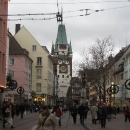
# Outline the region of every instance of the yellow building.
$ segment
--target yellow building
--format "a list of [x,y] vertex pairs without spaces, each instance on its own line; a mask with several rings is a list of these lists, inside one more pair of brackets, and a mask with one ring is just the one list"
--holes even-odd
[[36,102],[38,102],[50,105],[52,104],[53,85],[53,60],[46,46],[41,46],[36,40],[24,26],[23,25],[20,29],[20,24],[16,24],[16,31],[15,38],[22,48],[26,48],[26,49],[29,53],[29,57],[33,60],[32,67],[32,84],[31,91],[34,91],[36,94],[34,98],[32,99]]

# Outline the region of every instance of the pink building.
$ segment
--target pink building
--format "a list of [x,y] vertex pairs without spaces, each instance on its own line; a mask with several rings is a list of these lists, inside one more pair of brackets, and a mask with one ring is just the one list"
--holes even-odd
[[[17,88],[21,86],[24,88],[24,96],[22,96],[22,101],[26,100],[28,99],[28,95],[31,90],[31,86],[32,80],[31,81],[32,73],[32,63],[33,61],[29,58],[29,54],[27,50],[22,48],[21,47],[15,39],[11,34],[10,32],[9,35],[9,73],[12,75],[13,79],[17,81],[18,85],[18,87]],[[19,93],[18,95],[17,90],[18,89],[14,90],[12,94],[12,91],[8,92],[8,95],[11,96],[13,94],[14,100],[17,100],[19,103]]]
[[[0,0],[0,87],[5,88],[6,88],[6,55],[7,39],[7,23],[8,7],[8,1],[6,0]],[[4,16],[1,15],[5,14],[4,15]],[[1,95],[0,97],[1,99]]]

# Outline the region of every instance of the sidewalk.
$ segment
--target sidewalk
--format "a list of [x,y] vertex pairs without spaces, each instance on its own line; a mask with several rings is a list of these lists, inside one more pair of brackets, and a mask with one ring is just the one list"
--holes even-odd
[[[123,113],[120,113],[119,115],[118,113],[115,119],[113,118],[112,117],[111,121],[106,120],[106,128],[103,129],[106,130],[125,130],[123,129],[127,130],[130,129],[130,122],[126,121],[128,122],[123,121],[125,120],[124,114],[123,116]],[[91,117],[91,115],[89,111],[88,113],[88,117],[84,122],[87,127],[91,130],[101,130],[101,124],[100,124],[98,120],[96,125],[92,124]]]

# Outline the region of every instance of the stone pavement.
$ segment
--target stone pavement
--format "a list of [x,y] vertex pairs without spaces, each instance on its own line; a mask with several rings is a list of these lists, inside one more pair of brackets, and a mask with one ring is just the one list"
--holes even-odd
[[[130,128],[130,122],[126,121],[128,122],[125,122],[125,118],[123,113],[119,113],[121,114],[117,114],[116,118],[112,118],[111,121],[106,120],[106,128],[103,129],[105,130],[129,130]],[[84,122],[87,127],[91,130],[101,130],[101,125],[97,120],[97,124],[95,125],[93,125],[91,119],[91,115],[89,111],[88,115],[88,119]]]
[[71,115],[69,115],[69,112],[65,112],[67,113],[63,113],[61,120],[61,125],[60,130],[84,130],[79,121],[79,120],[78,118],[76,124],[73,123],[73,120]]

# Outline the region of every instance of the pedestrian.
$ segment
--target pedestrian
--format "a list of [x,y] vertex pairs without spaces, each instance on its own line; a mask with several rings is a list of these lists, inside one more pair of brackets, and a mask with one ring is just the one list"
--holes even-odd
[[92,124],[96,124],[96,122],[98,115],[97,117],[98,110],[98,106],[97,108],[96,104],[93,104],[90,109],[90,110],[92,117]]
[[72,106],[70,110],[71,114],[71,115],[73,118],[74,125],[76,122],[76,118],[78,111],[78,109],[75,103],[74,106]]
[[55,110],[55,115],[57,118],[59,125],[60,127],[61,125],[61,119],[62,111],[60,107],[61,106],[57,106]]
[[85,105],[85,113],[84,118],[87,119],[87,116],[89,109],[87,102]]
[[120,112],[120,107],[118,105],[117,110],[118,115]]
[[23,103],[22,102],[19,108],[21,115],[21,119],[23,119],[23,115],[25,110],[25,107]]
[[107,108],[107,116],[109,122],[111,119],[112,109],[111,105],[108,105]]
[[56,105],[53,105],[52,108],[52,112],[51,113],[55,114],[56,109]]
[[124,111],[125,121],[126,123],[128,118],[129,122],[130,122],[130,110],[128,106],[127,105]]
[[105,128],[106,124],[107,113],[107,109],[105,105],[106,104],[101,104],[103,105],[99,107],[98,114],[99,118],[101,121],[101,127],[104,128]]
[[3,103],[2,110],[3,123],[3,128],[4,126],[4,125],[7,121],[5,119],[5,111],[7,108],[7,104],[5,103]]
[[5,118],[6,122],[3,122],[3,126],[5,129],[5,123],[8,122],[9,123],[11,128],[15,128],[13,126],[13,120],[14,114],[12,110],[13,110],[12,107],[11,103],[10,105],[8,105],[5,111]]
[[30,113],[32,113],[33,109],[33,105],[34,104],[30,103]]
[[16,114],[18,117],[19,113],[19,104],[16,104],[15,109],[16,107]]
[[38,130],[42,125],[42,130],[59,130],[59,128],[57,120],[54,114],[50,113],[49,108],[48,110],[47,106],[41,106],[41,110],[40,108],[41,112],[39,115],[38,120],[36,124],[33,128],[32,130]]
[[84,123],[84,118],[85,112],[85,108],[84,104],[81,104],[78,109],[78,113],[80,116],[80,123]]
[[116,109],[116,105],[114,105],[112,109],[113,113],[113,118],[116,118],[116,113],[117,113]]

